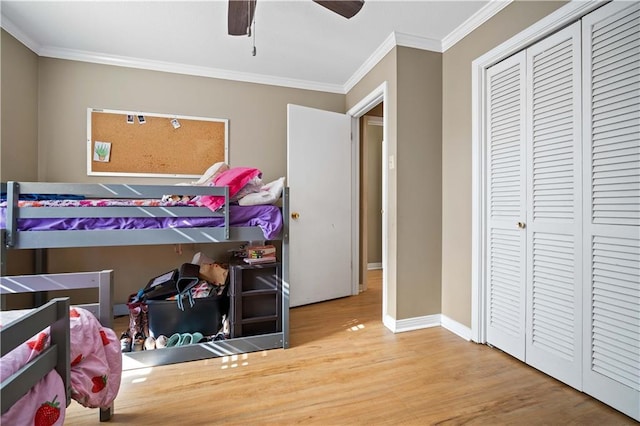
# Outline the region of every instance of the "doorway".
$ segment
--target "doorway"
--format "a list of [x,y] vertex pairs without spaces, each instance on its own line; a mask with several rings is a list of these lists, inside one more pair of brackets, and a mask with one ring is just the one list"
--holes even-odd
[[384,123],[382,113],[384,104],[380,103],[360,118],[360,154],[359,163],[360,189],[359,193],[360,209],[359,268],[360,266],[359,278],[360,292],[367,291],[369,270],[382,270],[382,151]]
[[[360,142],[362,129],[360,119],[372,111],[376,111],[380,108],[379,114],[382,119],[382,141],[380,170],[381,168],[381,186],[380,190],[381,200],[380,216],[381,226],[381,253],[382,305],[382,320],[386,327],[390,328],[386,321],[388,309],[388,270],[387,266],[388,228],[387,222],[388,202],[388,173],[386,165],[387,154],[388,128],[387,122],[388,118],[387,108],[387,83],[384,82],[376,88],[350,109],[347,113],[352,118],[353,139]],[[361,229],[360,210],[361,202],[358,196],[358,208],[352,212],[352,234],[353,247],[352,260],[354,265],[352,283],[358,283],[365,281],[368,275],[362,264],[369,263],[361,254],[362,239],[365,234]],[[353,150],[353,193],[361,194],[362,185],[360,174],[360,159],[362,154],[359,143],[353,143]]]

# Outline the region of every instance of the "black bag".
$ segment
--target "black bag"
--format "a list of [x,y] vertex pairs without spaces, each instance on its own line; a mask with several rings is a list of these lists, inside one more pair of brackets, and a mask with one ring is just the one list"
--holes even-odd
[[188,263],[184,263],[178,268],[158,276],[150,280],[143,290],[141,300],[162,300],[170,297],[187,293],[194,286],[199,282],[199,265]]

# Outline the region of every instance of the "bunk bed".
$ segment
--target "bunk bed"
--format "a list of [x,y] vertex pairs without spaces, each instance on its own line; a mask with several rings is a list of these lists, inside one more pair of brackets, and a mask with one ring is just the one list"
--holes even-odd
[[[278,205],[239,206],[230,204],[229,187],[199,186],[56,183],[10,181],[3,185],[7,203],[0,205],[0,228],[4,228],[1,247],[3,276],[6,269],[5,259],[7,250],[110,246],[176,244],[259,241],[281,241],[282,283],[281,287],[282,325],[280,332],[161,349],[126,353],[123,368],[128,369],[154,366],[278,348],[287,348],[289,344],[289,305],[288,188],[284,188]],[[38,199],[76,197],[82,200],[129,200],[115,206],[105,202],[94,203],[89,206],[60,202],[54,207],[45,204],[35,208],[33,203],[23,203],[24,194],[37,194]],[[201,196],[220,197],[222,206],[214,211],[206,206],[158,203],[168,195],[177,193],[182,198]],[[44,219],[54,223],[54,229],[45,230],[32,223]],[[110,223],[109,229],[94,229],[93,225],[101,219]],[[124,230],[114,226],[113,222],[123,222]],[[142,229],[136,228],[135,221],[143,221]],[[61,229],[69,224],[64,222],[72,222],[72,229]]]
[[[36,309],[5,311],[0,312],[1,329],[2,381],[0,400],[3,421],[19,421],[15,416],[25,419],[35,415],[36,423],[48,415],[58,424],[63,423],[65,410],[72,398],[84,405],[93,407],[100,406],[99,415],[100,421],[110,420],[112,416],[112,404],[120,384],[122,361],[118,356],[119,343],[112,329],[113,270],[106,270],[97,272],[62,274],[10,276],[0,276],[0,295],[32,292],[94,288],[98,288],[98,303],[74,306],[71,310],[68,298],[56,298]],[[93,379],[88,375],[97,371],[108,372],[109,388],[100,391],[103,395],[88,396],[82,388]],[[48,347],[43,337],[48,327],[50,339]],[[107,348],[103,339],[107,339],[113,347]]]

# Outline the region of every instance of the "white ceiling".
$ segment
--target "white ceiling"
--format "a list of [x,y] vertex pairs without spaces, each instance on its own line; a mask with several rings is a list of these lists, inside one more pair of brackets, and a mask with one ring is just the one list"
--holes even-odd
[[46,1],[2,0],[0,4],[3,28],[40,56],[70,59],[286,86],[345,93],[380,59],[395,45],[406,46],[442,52],[507,5],[512,0],[468,1],[392,1],[366,0],[359,14],[348,20],[308,0],[283,1],[258,0],[255,15],[255,41],[257,56],[252,56],[252,39],[245,36],[227,36],[227,2],[223,0],[209,1]]

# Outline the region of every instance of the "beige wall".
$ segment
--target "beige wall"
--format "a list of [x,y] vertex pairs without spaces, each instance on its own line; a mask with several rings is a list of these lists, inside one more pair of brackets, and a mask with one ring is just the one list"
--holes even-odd
[[[10,179],[28,181],[37,181],[37,159],[38,57],[4,30],[0,30],[0,90],[1,94],[0,169],[0,182]],[[33,262],[33,251],[14,252],[6,252],[7,258],[1,260],[7,263],[7,273],[15,275],[31,272]],[[20,295],[2,299],[7,308],[21,308],[29,306],[32,299],[31,295]]]
[[[262,169],[265,181],[286,175],[286,104],[292,103],[334,111],[344,111],[344,95],[238,82],[46,58],[38,58],[39,81],[32,83],[32,87],[38,87],[38,119],[39,179],[45,181],[78,182],[131,182],[131,178],[87,177],[86,172],[86,111],[88,107],[223,118],[229,119],[230,148],[230,164],[235,166],[248,165]],[[162,246],[73,249],[49,249],[49,272],[84,271],[115,268],[116,286],[115,302],[125,302],[127,296],[146,284],[149,279],[189,261],[196,252],[202,250],[215,257],[226,259],[226,250],[237,245],[206,245]],[[171,179],[134,178],[139,183],[176,183]],[[2,180],[16,179],[17,173],[5,173]],[[15,59],[3,51],[3,63]],[[8,153],[3,145],[2,158]],[[30,158],[36,158],[35,153],[29,153]]]
[[[131,182],[131,178],[86,177],[86,111],[87,107],[221,118],[229,119],[230,154],[229,163],[234,166],[248,165],[262,169],[264,179],[271,180],[286,174],[286,104],[291,103],[342,112],[344,108],[344,95],[200,77],[46,58],[40,58],[39,133],[41,179],[52,181],[86,182],[97,181]],[[176,180],[164,180],[172,184]],[[143,183],[146,179],[136,179]]]
[[366,138],[364,142],[367,146],[367,156],[366,160],[367,164],[367,190],[366,195],[368,204],[367,233],[367,263],[382,263],[382,225],[381,221],[382,195],[382,146],[383,130],[382,126],[366,124],[365,118],[366,132]]
[[[346,111],[352,108],[379,86],[385,82],[387,83],[387,95],[385,102],[386,113],[385,120],[386,127],[385,132],[387,139],[387,149],[389,155],[396,155],[397,113],[397,48],[394,48],[369,71],[346,95]],[[386,311],[382,314],[397,319],[397,282],[396,278],[397,264],[397,253],[398,249],[396,220],[397,214],[395,207],[397,201],[396,192],[397,178],[395,170],[388,170],[388,198],[387,202],[390,207],[385,213],[385,217],[387,229],[387,263],[384,273],[387,286],[387,300]]]
[[38,56],[5,31],[0,29],[1,45],[1,109],[0,156],[0,180],[5,181],[10,179],[25,181],[37,181],[37,153],[38,79]]
[[[366,281],[370,264],[382,264],[382,150],[383,130],[381,117],[382,111],[381,104],[374,108],[379,112],[379,116],[366,115],[359,118],[360,132],[359,170],[360,184],[359,199],[360,203],[359,222],[360,239],[359,244],[359,282],[361,290],[367,288]],[[378,125],[371,124],[372,120],[378,120]]]
[[388,302],[386,315],[398,320],[440,313],[441,289],[441,135],[441,91],[442,71],[441,54],[398,46],[388,54],[347,94],[347,109],[352,107],[381,84],[387,82],[388,98],[386,102],[387,142],[388,155],[394,157],[395,167],[388,170],[388,210],[386,214],[388,238],[388,249],[387,267],[384,272],[388,287]]
[[565,2],[545,1],[515,1],[443,54],[443,120],[442,165],[443,172],[442,203],[442,313],[463,325],[471,327],[471,183],[472,179],[471,156],[471,62],[565,4]]
[[398,48],[397,151],[395,166],[397,171],[398,263],[397,277],[398,283],[398,320],[441,313],[441,197],[442,183],[441,158],[442,122],[441,114],[442,96],[442,54],[407,48]]

